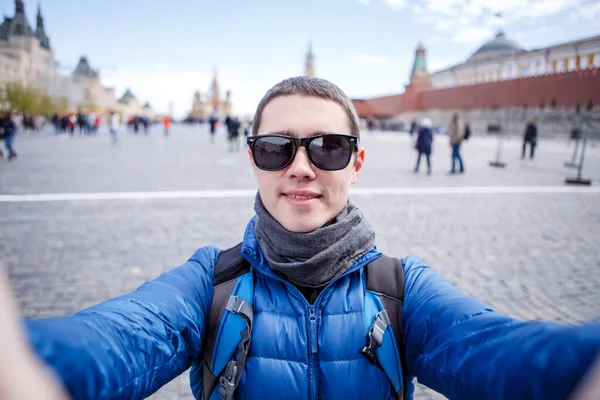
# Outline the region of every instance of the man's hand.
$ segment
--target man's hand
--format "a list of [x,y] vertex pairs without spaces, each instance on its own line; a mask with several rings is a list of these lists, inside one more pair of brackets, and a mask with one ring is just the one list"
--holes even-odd
[[58,400],[68,400],[68,396],[58,381],[36,356],[27,343],[20,327],[19,312],[12,296],[4,268],[0,264],[0,354],[3,354],[0,358],[0,399],[5,400],[39,399]]
[[596,400],[600,399],[600,358],[599,356],[591,371],[581,383],[575,393],[571,396],[569,400]]

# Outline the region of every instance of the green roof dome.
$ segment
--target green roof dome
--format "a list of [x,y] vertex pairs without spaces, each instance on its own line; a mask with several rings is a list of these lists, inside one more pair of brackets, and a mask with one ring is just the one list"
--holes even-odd
[[469,60],[481,60],[514,54],[525,50],[519,45],[519,44],[505,36],[504,32],[499,31],[494,38],[483,45],[471,56]]

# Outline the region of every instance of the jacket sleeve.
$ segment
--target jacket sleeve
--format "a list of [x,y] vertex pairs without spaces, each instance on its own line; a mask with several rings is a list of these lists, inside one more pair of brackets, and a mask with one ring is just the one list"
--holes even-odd
[[133,293],[112,299],[68,317],[26,320],[25,326],[30,342],[40,358],[48,364],[63,382],[73,399],[143,399],[185,371],[201,353],[206,323],[209,316],[213,290],[213,268],[219,251],[213,248],[204,248],[197,251],[185,264],[142,285]]
[[460,292],[453,284],[415,258],[410,256],[404,260],[405,284],[405,302],[403,306],[403,317],[406,370],[406,375],[417,378],[419,382],[443,394],[450,399],[476,400],[501,399],[526,399],[539,400],[565,399],[570,395],[593,363],[600,350],[600,323],[575,326],[542,321],[528,322],[505,316],[495,311],[485,304]]

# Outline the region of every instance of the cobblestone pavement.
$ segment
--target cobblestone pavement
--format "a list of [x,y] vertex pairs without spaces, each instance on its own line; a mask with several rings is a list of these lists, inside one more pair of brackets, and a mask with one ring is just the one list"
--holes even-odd
[[[600,248],[600,195],[592,193],[517,194],[462,194],[359,196],[353,197],[375,229],[380,250],[395,256],[417,254],[470,295],[480,298],[500,311],[524,319],[544,319],[573,322],[600,318]],[[245,225],[253,213],[251,197],[242,198],[3,203],[0,215],[0,249],[23,313],[27,318],[67,315],[107,299],[133,290],[142,283],[184,262],[200,246],[211,244],[224,248],[240,242]],[[175,127],[173,134],[165,140],[158,131],[147,137],[127,134],[116,148],[111,148],[107,134],[83,138],[54,137],[47,133],[19,137],[15,144],[20,157],[14,163],[0,162],[0,194],[15,194],[148,190],[255,189],[245,153],[228,153],[224,137],[218,136],[216,145],[209,145],[207,134],[199,128]],[[520,160],[520,143],[514,139],[506,143],[503,158],[509,165],[503,170],[490,168],[486,163],[494,156],[495,140],[475,137],[463,146],[467,174],[448,177],[449,149],[445,138],[436,138],[433,176],[411,172],[415,156],[406,134],[376,133],[362,137],[368,152],[366,168],[357,187],[537,186],[560,186],[573,171],[563,169],[562,162],[571,158],[572,146],[566,141],[541,142],[536,160]],[[187,372],[156,393],[151,399],[192,399]],[[584,175],[600,185],[600,148],[588,148]],[[417,399],[438,399],[443,397],[419,386]]]

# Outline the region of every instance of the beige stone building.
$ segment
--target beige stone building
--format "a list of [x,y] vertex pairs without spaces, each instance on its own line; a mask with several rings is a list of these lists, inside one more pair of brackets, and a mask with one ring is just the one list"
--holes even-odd
[[15,13],[12,18],[6,17],[0,26],[0,85],[10,82],[17,82],[25,86],[30,86],[42,90],[54,98],[67,97],[68,87],[65,77],[61,76],[44,26],[44,20],[39,6],[38,5],[36,28],[32,28],[27,20],[22,0],[15,0]]
[[71,108],[78,109],[95,109],[104,110],[117,109],[117,103],[115,93],[113,88],[106,88],[101,83],[98,71],[92,69],[86,57],[81,57],[70,77],[69,98]]
[[78,63],[70,77],[69,84],[69,98],[71,109],[95,110],[102,113],[106,113],[112,111],[119,113],[125,120],[132,116],[142,116],[153,117],[154,114],[148,102],[142,105],[129,88],[124,93],[118,100],[114,88],[109,88],[102,85],[99,72],[93,69],[86,57],[81,57]]
[[15,0],[15,12],[13,18],[6,17],[0,26],[0,89],[5,83],[14,82],[43,91],[55,99],[65,99],[72,111],[80,109],[94,111],[103,113],[113,111],[120,113],[124,118],[135,115],[154,116],[149,103],[142,105],[128,89],[120,99],[117,98],[114,88],[108,88],[102,85],[99,72],[91,67],[87,57],[82,56],[70,75],[64,77],[60,72],[44,24],[44,20],[39,5],[37,12],[36,29],[32,28],[27,20],[23,0]]
[[150,118],[154,118],[155,116],[148,102],[142,105],[130,89],[128,88],[118,101],[116,109],[122,116],[125,120],[131,117],[136,116],[146,116]]

